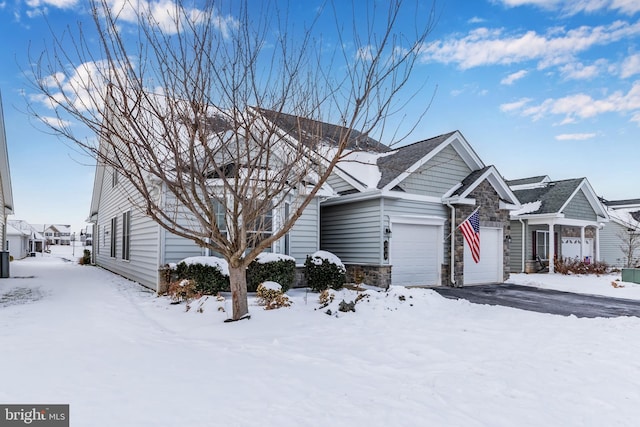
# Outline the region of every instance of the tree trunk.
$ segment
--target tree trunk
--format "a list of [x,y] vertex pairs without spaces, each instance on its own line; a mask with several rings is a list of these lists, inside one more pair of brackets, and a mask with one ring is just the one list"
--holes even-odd
[[246,281],[246,269],[244,266],[236,267],[229,266],[230,287],[232,295],[232,305],[233,311],[232,316],[232,320],[239,320],[248,316],[247,282]]

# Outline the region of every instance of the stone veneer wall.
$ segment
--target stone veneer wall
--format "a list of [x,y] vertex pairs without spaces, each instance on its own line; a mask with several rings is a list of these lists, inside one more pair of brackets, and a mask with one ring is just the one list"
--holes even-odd
[[391,285],[391,266],[364,265],[354,264],[345,265],[346,269],[346,279],[347,283],[355,283],[359,284],[361,283],[386,289]]
[[[456,226],[459,226],[479,205],[480,226],[499,228],[503,228],[503,237],[510,235],[510,231],[509,210],[500,209],[500,200],[499,196],[493,187],[487,181],[483,181],[468,197],[476,200],[476,206],[464,205],[456,205]],[[461,232],[456,229],[455,234],[454,248],[455,254],[455,265],[454,272],[455,286],[464,286],[464,238]],[[445,248],[445,263],[442,267],[442,285],[451,286],[449,265],[450,257],[450,239],[449,235],[450,229],[450,215],[445,224],[445,235],[446,239]],[[508,244],[503,244],[503,280],[507,280],[510,273],[510,249]]]

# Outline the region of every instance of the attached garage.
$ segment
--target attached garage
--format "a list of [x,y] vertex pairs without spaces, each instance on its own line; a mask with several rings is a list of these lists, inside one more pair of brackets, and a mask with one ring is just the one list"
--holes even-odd
[[503,234],[502,229],[496,228],[480,227],[480,259],[478,263],[474,262],[470,249],[466,241],[464,243],[464,285],[495,283],[503,283]]
[[[408,286],[420,286],[439,285],[442,260],[443,244],[443,220],[437,219],[433,221],[424,221],[416,223],[392,221],[392,237],[390,243],[390,259],[392,267],[391,273],[393,285]],[[433,224],[428,222],[437,222]]]

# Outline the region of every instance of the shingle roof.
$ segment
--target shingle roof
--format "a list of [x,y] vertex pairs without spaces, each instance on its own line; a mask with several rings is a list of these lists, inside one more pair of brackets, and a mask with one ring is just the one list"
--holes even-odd
[[640,205],[640,199],[633,199],[619,200],[611,201],[603,199],[600,200],[607,206],[610,207],[622,206],[633,205]]
[[548,176],[544,175],[542,176],[538,176],[520,179],[510,180],[506,181],[507,185],[511,186],[509,187],[515,186],[533,184],[541,183]]
[[[265,109],[257,109],[262,115],[282,129],[304,144],[309,147],[314,147],[320,140],[325,143],[337,144],[342,136],[349,130],[346,127],[335,125],[314,120]],[[390,148],[374,139],[353,129],[348,140],[347,149],[358,149],[366,151],[379,152],[385,152],[390,150]]]
[[433,150],[439,146],[456,132],[452,132],[428,139],[398,148],[394,153],[387,156],[379,157],[377,163],[382,175],[377,187],[380,189],[384,187],[400,175],[405,172],[413,165]]
[[513,192],[522,204],[540,201],[541,203],[540,207],[537,211],[528,213],[536,214],[559,213],[560,210],[582,182],[585,178],[577,178],[558,181],[553,181],[542,187],[529,189],[515,190]]
[[486,166],[483,168],[472,172],[462,180],[461,185],[452,195],[453,196],[462,194],[480,178],[486,171],[493,166]]

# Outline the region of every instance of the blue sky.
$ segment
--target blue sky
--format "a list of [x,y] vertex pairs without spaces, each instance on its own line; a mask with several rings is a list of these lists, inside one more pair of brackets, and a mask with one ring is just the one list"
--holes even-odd
[[[611,200],[640,197],[638,165],[640,120],[640,0],[437,0],[438,19],[414,71],[417,94],[404,109],[405,123],[415,121],[433,96],[431,107],[404,143],[413,142],[454,130],[460,130],[486,164],[494,164],[507,179],[547,174],[553,179],[587,177],[597,194]],[[94,170],[91,160],[76,152],[64,142],[35,128],[32,120],[26,113],[25,97],[33,93],[22,70],[29,69],[29,48],[36,55],[50,36],[47,21],[56,32],[79,21],[92,25],[83,10],[85,2],[74,0],[0,0],[0,89],[2,93],[13,186],[16,217],[35,223],[70,223],[78,232],[89,212]],[[291,14],[311,15],[321,2],[307,1],[295,5]],[[427,14],[429,1],[416,14]]]

